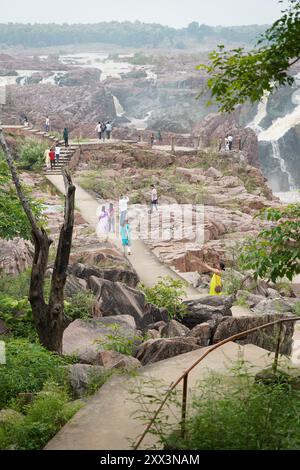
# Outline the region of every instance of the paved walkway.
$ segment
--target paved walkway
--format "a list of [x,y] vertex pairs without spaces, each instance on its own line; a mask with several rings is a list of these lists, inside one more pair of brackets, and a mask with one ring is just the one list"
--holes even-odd
[[[159,277],[163,277],[170,276],[175,279],[183,279],[170,268],[159,261],[151,252],[141,240],[134,240],[132,246],[132,254],[130,257],[130,261],[137,273],[142,283],[150,287],[156,283]],[[98,222],[98,216],[100,205],[89,193],[76,184],[75,203],[76,208],[81,212],[84,218],[95,230]],[[46,175],[47,179],[64,195],[65,191],[64,184],[62,175]],[[189,285],[186,290],[186,298],[190,299],[194,298],[198,298],[203,295],[196,289]],[[121,248],[121,242],[118,243],[118,248]]]

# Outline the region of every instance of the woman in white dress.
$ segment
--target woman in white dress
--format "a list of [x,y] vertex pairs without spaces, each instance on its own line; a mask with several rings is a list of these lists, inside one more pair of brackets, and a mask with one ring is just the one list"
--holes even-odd
[[97,234],[99,237],[103,237],[107,238],[108,237],[109,227],[109,214],[105,207],[106,206],[102,206],[101,212],[98,221],[97,230]]

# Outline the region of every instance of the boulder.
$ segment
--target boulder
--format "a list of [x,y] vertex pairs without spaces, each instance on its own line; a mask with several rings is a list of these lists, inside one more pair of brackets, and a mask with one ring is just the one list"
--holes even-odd
[[218,170],[212,167],[209,168],[209,169],[205,171],[205,176],[210,177],[214,179],[218,179],[223,177],[223,174]]
[[135,320],[137,326],[142,328],[145,305],[145,297],[143,293],[127,286],[119,282],[113,282],[95,277],[94,275],[89,278],[89,286],[96,297],[101,312],[104,317],[114,315],[118,316],[125,315],[131,315]]
[[131,356],[125,355],[113,350],[106,350],[100,352],[97,356],[96,363],[103,367],[107,369],[124,369],[128,371],[138,368],[142,365],[139,360]]
[[159,321],[155,323],[153,323],[148,325],[148,331],[153,329],[158,331],[161,332],[161,330],[165,327],[167,323],[164,321]]
[[187,312],[182,319],[182,323],[186,326],[191,329],[197,325],[205,322],[209,322],[213,327],[217,321],[221,319],[225,316],[232,316],[231,308],[233,303],[233,297],[217,296],[209,296],[201,298],[197,299],[183,302],[187,307]]
[[158,330],[154,329],[151,329],[147,330],[147,339],[156,339],[161,337],[160,332]]
[[75,398],[81,398],[87,394],[92,383],[98,379],[105,374],[105,368],[100,366],[91,365],[85,364],[73,364],[68,366],[69,374],[69,378],[72,391]]
[[189,352],[195,350],[199,348],[196,338],[190,337],[176,337],[172,338],[151,339],[143,343],[138,349],[136,354],[136,358],[144,365],[153,363]]
[[164,323],[164,324],[169,321],[168,313],[166,309],[162,308],[160,308],[150,303],[145,304],[144,313],[141,323],[141,328],[144,330],[149,328],[149,325],[156,324],[160,323],[160,324]]
[[0,272],[4,274],[9,274],[14,276],[20,274],[30,266],[32,265],[32,262],[34,250],[32,244],[28,241],[24,240],[21,238],[15,238],[11,240],[0,239]]
[[245,304],[251,308],[255,307],[258,304],[265,299],[264,297],[259,295],[253,294],[250,292],[243,290],[239,290],[237,293],[236,298],[237,300],[241,300],[245,302]]
[[191,331],[187,327],[177,321],[173,319],[167,324],[163,327],[161,331],[161,335],[164,337],[176,337],[185,336]]
[[72,297],[77,294],[79,293],[86,292],[87,288],[87,282],[83,279],[79,279],[76,277],[72,275],[68,275],[65,286],[64,292],[66,297]]
[[[235,317],[224,317],[219,323],[213,335],[212,343],[215,344],[229,337],[252,328],[281,319],[286,317],[286,315],[278,314],[280,315],[269,314],[271,315]],[[253,344],[255,345],[273,352],[275,351],[278,334],[278,324],[253,333],[244,338],[237,341],[238,343],[243,345],[248,344]],[[294,323],[290,322],[283,325],[283,340],[280,347],[280,352],[287,355],[291,354],[293,341],[294,327]]]
[[291,302],[286,300],[279,297],[278,298],[272,299],[267,299],[263,300],[257,304],[253,310],[254,315],[261,315],[273,313],[274,314],[279,313],[283,313],[292,312],[293,308],[293,306]]
[[135,271],[128,270],[120,268],[99,268],[95,266],[86,266],[80,263],[77,263],[72,266],[71,270],[74,275],[79,278],[84,279],[88,281],[91,276],[102,278],[108,280],[112,282],[121,282],[133,288],[137,286],[139,279]]
[[118,325],[119,327],[118,333],[128,339],[135,340],[136,334],[136,326],[133,317],[128,315],[107,317],[96,320],[84,320],[78,319],[73,322],[65,329],[63,337],[63,355],[77,355],[80,362],[83,363],[94,364],[98,353],[104,350],[103,344],[107,341],[107,335],[112,333],[111,325]]
[[194,327],[193,329],[189,331],[188,336],[195,337],[197,340],[197,344],[202,347],[205,347],[209,345],[211,341],[212,333],[212,329],[209,323],[203,323]]

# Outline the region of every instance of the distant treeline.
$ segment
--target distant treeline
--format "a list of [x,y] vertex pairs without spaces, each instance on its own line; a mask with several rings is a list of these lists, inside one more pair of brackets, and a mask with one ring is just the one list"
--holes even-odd
[[170,46],[183,49],[191,43],[202,42],[206,39],[212,38],[220,41],[251,44],[265,30],[266,26],[257,25],[226,27],[212,27],[194,22],[190,24],[185,28],[179,29],[157,24],[148,24],[137,21],[135,22],[105,22],[94,24],[22,24],[18,23],[0,24],[0,44],[12,46],[19,45],[30,47],[41,47],[88,43],[105,43],[136,47],[161,47]]

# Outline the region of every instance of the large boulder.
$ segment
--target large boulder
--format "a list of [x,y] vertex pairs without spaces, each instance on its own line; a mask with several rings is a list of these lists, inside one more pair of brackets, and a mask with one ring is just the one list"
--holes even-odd
[[185,336],[191,331],[187,327],[177,321],[173,319],[167,324],[163,327],[161,331],[161,335],[164,337],[176,337]]
[[65,286],[64,292],[66,297],[72,297],[77,294],[79,293],[86,292],[87,288],[87,283],[84,279],[80,279],[76,277],[73,275],[68,275]]
[[107,341],[107,335],[112,333],[112,325],[118,325],[118,335],[119,335],[134,341],[136,338],[136,326],[133,317],[128,315],[107,317],[96,320],[84,320],[78,319],[73,322],[65,329],[63,337],[63,354],[68,355],[77,355],[80,363],[94,364],[97,363],[97,356],[99,352],[104,350],[103,346]]
[[0,239],[0,272],[4,274],[17,275],[21,273],[25,270],[32,265],[32,262],[34,250],[32,244],[28,241],[24,240],[21,238],[15,238],[12,240],[8,240]]
[[141,323],[141,327],[143,331],[149,328],[149,325],[165,322],[165,323],[169,321],[168,313],[166,309],[162,308],[160,308],[150,303],[145,304],[144,313]]
[[[242,332],[286,317],[284,314],[276,315],[271,315],[236,317],[224,317],[219,323],[213,335],[212,343],[215,344],[234,335]],[[240,344],[252,344],[268,350],[274,352],[276,348],[278,333],[278,325],[274,325],[250,334],[244,338],[237,341]],[[283,330],[283,340],[280,347],[280,352],[287,355],[291,354],[293,341],[294,327],[294,322],[284,323]]]
[[209,322],[213,327],[217,321],[221,319],[225,316],[232,316],[231,308],[233,304],[233,297],[217,296],[207,296],[202,298],[183,302],[187,308],[187,312],[182,319],[182,323],[186,326],[191,329],[197,325],[205,322]]
[[111,350],[100,351],[96,360],[98,364],[106,369],[122,369],[128,371],[130,371],[140,367],[141,365],[140,361],[134,357],[119,353],[119,352]]
[[263,300],[257,304],[253,310],[254,315],[258,315],[271,314],[292,312],[293,310],[293,305],[294,303],[292,299],[283,299],[279,297],[278,298],[272,299],[267,299]]
[[103,316],[109,316],[114,315],[119,316],[126,315],[130,315],[134,318],[137,325],[141,327],[143,320],[145,305],[145,297],[143,293],[127,286],[119,282],[113,282],[95,277],[94,275],[89,278],[89,286],[95,295],[100,308],[100,310]]
[[114,282],[121,282],[133,288],[137,286],[139,279],[135,271],[127,269],[119,268],[99,268],[95,266],[86,266],[81,263],[75,263],[71,268],[72,274],[79,278],[84,279],[88,281],[91,276],[105,279]]
[[239,301],[245,303],[248,307],[253,308],[258,304],[266,299],[263,296],[251,293],[251,292],[244,290],[240,290],[237,292],[236,299]]
[[209,323],[203,323],[196,326],[191,330],[189,331],[188,336],[195,337],[197,340],[197,344],[202,347],[206,347],[206,346],[210,345],[211,340],[212,336],[212,331],[213,331]]
[[106,370],[104,367],[94,365],[84,364],[73,364],[68,366],[69,374],[69,378],[70,384],[73,394],[75,398],[80,398],[85,396],[90,390],[94,382],[98,381],[105,376]]
[[189,352],[195,350],[199,348],[196,338],[190,337],[191,338],[183,337],[176,337],[172,338],[151,339],[143,343],[138,349],[136,354],[136,358],[144,365],[153,363]]

